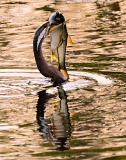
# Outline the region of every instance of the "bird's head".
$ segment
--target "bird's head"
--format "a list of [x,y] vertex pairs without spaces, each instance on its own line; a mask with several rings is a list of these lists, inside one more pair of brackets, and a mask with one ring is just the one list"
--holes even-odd
[[57,12],[55,12],[50,16],[49,20],[49,24],[52,25],[57,25],[61,23],[65,22],[65,18],[64,17],[61,13]]

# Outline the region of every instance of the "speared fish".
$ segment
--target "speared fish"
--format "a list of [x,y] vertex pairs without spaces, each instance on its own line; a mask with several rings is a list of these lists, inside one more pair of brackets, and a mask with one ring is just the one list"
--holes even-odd
[[47,34],[50,34],[51,51],[51,60],[52,62],[54,58],[55,59],[58,61],[58,65],[59,69],[63,74],[66,78],[67,80],[69,77],[69,75],[68,75],[65,63],[66,49],[67,44],[73,44],[73,43],[69,35],[68,34],[67,30],[66,23],[64,16],[60,13],[59,12],[55,12],[50,16],[49,20],[49,24],[47,28]]

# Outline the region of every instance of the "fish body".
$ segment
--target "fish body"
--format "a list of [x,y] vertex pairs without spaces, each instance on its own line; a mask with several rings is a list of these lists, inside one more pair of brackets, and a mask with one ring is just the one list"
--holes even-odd
[[51,50],[51,60],[56,59],[58,61],[59,69],[68,80],[69,76],[66,69],[65,62],[66,51],[68,35],[67,28],[65,22],[65,20],[62,14],[58,12],[54,12],[50,17],[49,20],[49,32],[50,36]]
[[66,25],[63,24],[63,25],[59,27],[53,31],[52,32],[50,35],[51,41],[51,52],[52,50],[51,57],[52,61],[53,59],[57,59],[58,60],[59,70],[65,74],[65,78],[66,76],[67,80],[69,76],[68,75],[65,64],[66,51],[67,41],[67,34]]

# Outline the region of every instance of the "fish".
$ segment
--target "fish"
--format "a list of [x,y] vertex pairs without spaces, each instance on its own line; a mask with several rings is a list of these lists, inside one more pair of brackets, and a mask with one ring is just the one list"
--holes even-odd
[[69,79],[69,77],[66,67],[65,63],[66,51],[67,44],[73,44],[73,43],[69,35],[68,34],[67,30],[66,23],[64,16],[60,13],[58,12],[54,12],[49,18],[49,25],[47,31],[47,32],[50,36],[50,41],[51,47],[50,45],[51,51],[51,61],[55,60],[54,59],[58,61],[58,68],[65,77],[67,79]]

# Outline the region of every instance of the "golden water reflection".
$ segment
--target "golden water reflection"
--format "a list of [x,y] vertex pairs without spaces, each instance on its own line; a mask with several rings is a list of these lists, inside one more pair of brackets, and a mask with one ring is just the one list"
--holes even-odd
[[[0,126],[0,159],[47,159],[76,159],[99,160],[118,159],[122,160],[126,159],[126,146],[125,142],[126,138],[126,81],[126,0],[120,1],[111,0],[111,1],[104,0],[104,1],[99,0],[95,2],[80,0],[50,0],[46,1],[26,0],[18,1],[20,0],[1,0],[0,17],[1,22],[0,29],[0,67],[2,74],[0,77]],[[52,150],[55,148],[52,144],[56,137],[55,132],[54,123],[55,115],[59,116],[61,112],[59,102],[62,101],[57,94],[51,95],[46,93],[40,92],[36,96],[36,92],[41,91],[44,85],[46,85],[50,82],[36,72],[36,66],[33,54],[32,43],[34,34],[37,28],[44,23],[54,11],[58,11],[62,12],[66,20],[69,19],[67,25],[68,31],[74,43],[72,47],[67,47],[66,64],[67,70],[83,73],[87,72],[87,76],[77,75],[76,77],[72,74],[73,79],[69,81],[80,80],[80,76],[83,80],[94,81],[88,85],[84,86],[80,89],[71,90],[67,91],[68,113],[73,113],[73,117],[66,115],[63,119],[68,119],[64,123],[68,123],[66,130],[62,127],[63,132],[67,140],[71,144],[67,146],[68,150],[60,151]],[[36,104],[42,93],[46,100],[44,108],[41,108],[44,115],[44,121],[47,121],[50,128],[49,139],[43,137],[44,133],[38,131],[38,124],[36,124]],[[43,51],[47,62],[50,63],[50,59],[49,40],[44,43]],[[100,84],[101,79],[99,74],[112,80],[112,83],[106,84]],[[71,132],[70,124],[73,125],[71,118],[74,122],[74,128]],[[31,70],[35,69],[35,74],[28,71],[26,72],[27,69]],[[21,73],[13,70],[22,69]],[[1,69],[11,69],[6,72]],[[51,105],[54,100],[53,107]],[[54,136],[50,138],[50,134]],[[97,79],[93,76],[96,75]],[[41,102],[41,105],[45,102]]]

